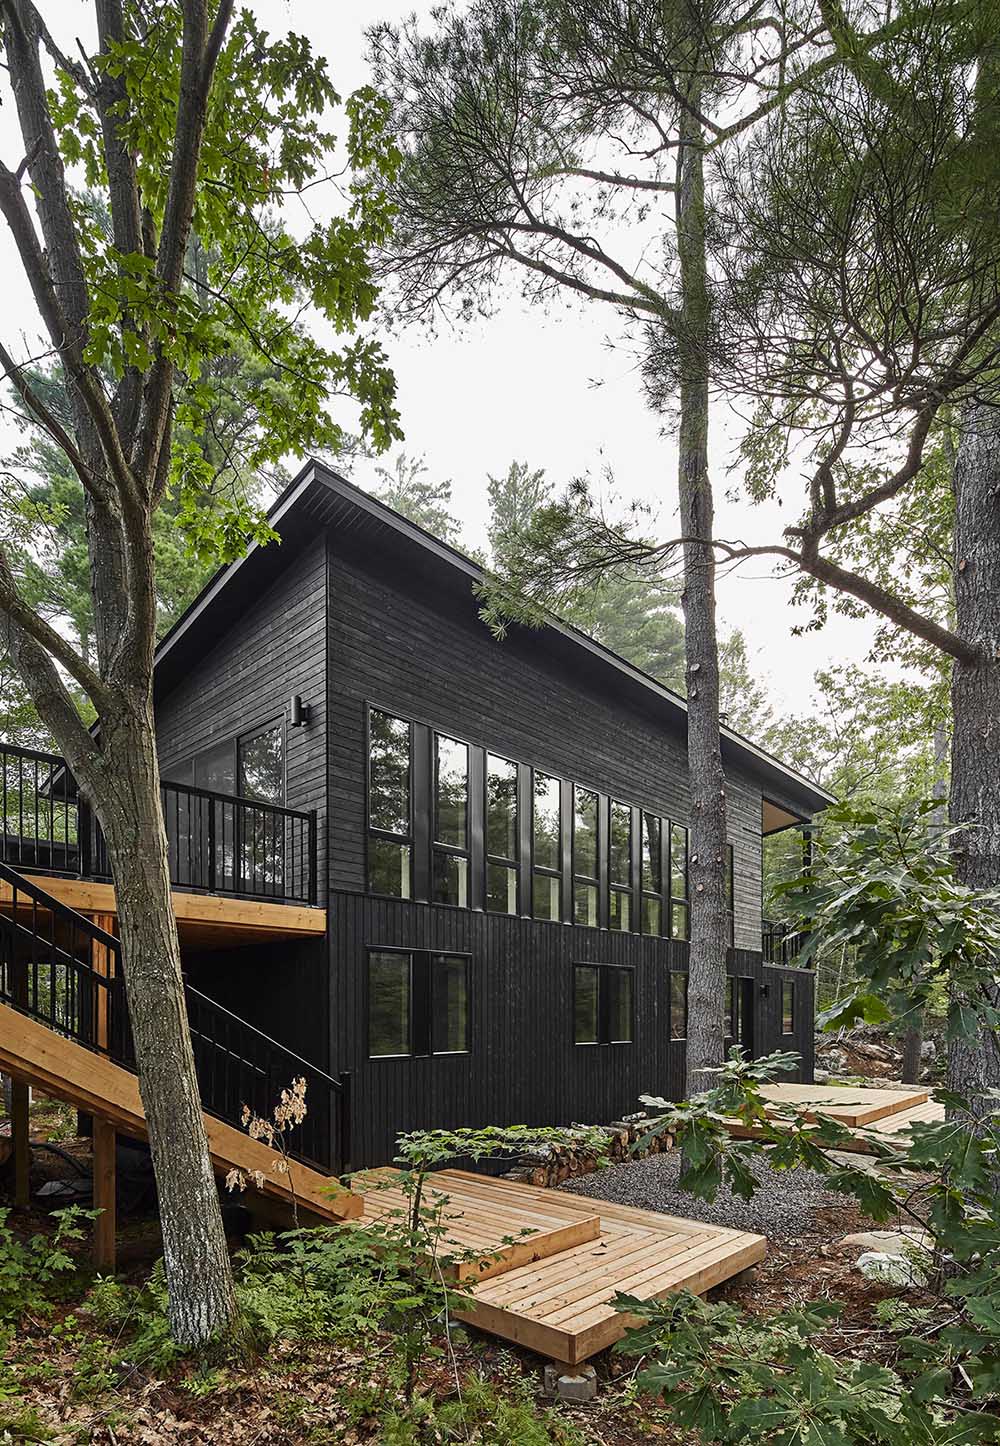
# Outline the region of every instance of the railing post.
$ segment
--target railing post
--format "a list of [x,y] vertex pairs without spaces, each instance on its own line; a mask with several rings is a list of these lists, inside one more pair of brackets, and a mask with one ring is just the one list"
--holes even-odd
[[309,811],[308,834],[309,871],[308,902],[315,905],[318,901],[318,826],[317,813],[315,809]]
[[339,1076],[340,1092],[339,1100],[340,1108],[340,1129],[338,1173],[342,1174],[349,1173],[353,1167],[352,1162],[352,1077],[350,1071],[342,1071]]
[[[216,892],[216,834],[215,827],[216,799],[208,799],[208,828],[207,832],[208,858],[208,886],[211,892]],[[189,798],[189,818],[192,813],[191,801]]]

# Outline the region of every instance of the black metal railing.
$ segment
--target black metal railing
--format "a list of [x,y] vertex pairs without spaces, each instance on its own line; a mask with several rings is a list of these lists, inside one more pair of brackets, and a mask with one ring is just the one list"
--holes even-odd
[[[311,904],[317,902],[317,821],[314,813],[163,780],[161,798],[167,836],[171,883],[180,888]],[[81,797],[65,761],[56,755],[0,742],[0,807],[3,823],[0,839],[0,861],[22,870],[70,874],[97,879],[111,878],[104,836],[86,800]]]
[[806,933],[786,922],[763,919],[762,924],[762,954],[764,963],[776,966],[793,966],[806,941]]
[[[8,867],[0,863],[3,909],[0,915],[0,1001],[135,1073],[135,1057],[124,987],[119,940]],[[350,1076],[333,1078],[185,982],[186,1002],[202,1105],[206,1112],[241,1128],[244,1105],[256,1116],[270,1118],[282,1092],[299,1076],[306,1080],[306,1116],[290,1135],[289,1152],[292,1157],[324,1171],[340,1173],[350,1167]]]

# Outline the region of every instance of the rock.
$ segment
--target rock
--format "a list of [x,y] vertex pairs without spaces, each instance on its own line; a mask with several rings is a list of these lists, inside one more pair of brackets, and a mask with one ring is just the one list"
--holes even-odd
[[930,1038],[922,1040],[920,1055],[921,1061],[926,1064],[936,1061],[938,1052],[936,1042]]
[[884,1284],[916,1287],[927,1285],[927,1277],[916,1262],[907,1256],[876,1251],[869,1251],[860,1256],[857,1263],[857,1267],[865,1278]]
[[912,1250],[929,1253],[932,1242],[930,1235],[916,1229],[901,1228],[897,1230],[868,1230],[849,1235],[841,1240],[840,1244],[859,1247],[863,1250],[881,1252],[892,1255],[905,1255]]
[[556,1363],[549,1363],[544,1368],[544,1389],[546,1393],[569,1403],[587,1403],[597,1396],[597,1376],[594,1367],[589,1365],[569,1367]]
[[829,1070],[819,1068],[814,1069],[814,1082],[818,1084],[825,1084],[833,1077]]

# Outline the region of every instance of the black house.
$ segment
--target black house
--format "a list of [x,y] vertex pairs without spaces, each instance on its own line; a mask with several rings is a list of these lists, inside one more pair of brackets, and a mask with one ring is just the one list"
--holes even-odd
[[[163,640],[156,667],[157,720],[163,780],[303,812],[315,820],[297,858],[286,837],[244,836],[238,849],[260,851],[260,879],[297,875],[296,895],[328,910],[326,936],[216,948],[185,944],[185,964],[192,984],[331,1074],[351,1071],[351,1164],[389,1160],[395,1135],[406,1128],[476,1123],[604,1121],[632,1108],[643,1091],[676,1095],[682,1089],[688,919],[685,705],[677,695],[575,630],[557,625],[495,641],[477,617],[475,564],[321,466],[310,463],[276,504],[271,519],[282,540],[221,569]],[[728,789],[733,947],[730,952],[729,1033],[758,1055],[780,1046],[801,1051],[803,1078],[812,1078],[813,981],[809,972],[766,964],[762,955],[761,836],[809,820],[831,797],[733,732],[723,740]],[[217,857],[233,859],[234,845],[215,838]]]

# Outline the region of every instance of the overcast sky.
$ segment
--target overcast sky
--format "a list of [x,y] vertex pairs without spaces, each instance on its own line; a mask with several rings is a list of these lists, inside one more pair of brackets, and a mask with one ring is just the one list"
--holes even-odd
[[[577,301],[543,311],[512,296],[495,317],[459,329],[392,331],[383,338],[396,375],[407,456],[424,456],[432,473],[452,480],[454,507],[472,544],[484,540],[486,475],[501,473],[516,459],[544,469],[557,484],[586,472],[596,479],[610,467],[620,495],[647,499],[658,511],[663,536],[676,532],[675,448],[661,421],[647,409],[628,351],[607,345],[618,338],[611,308]],[[821,632],[795,639],[790,630],[805,614],[789,605],[791,583],[774,577],[766,563],[757,562],[719,581],[720,620],[724,629],[740,626],[777,705],[803,711],[814,671],[835,662],[864,658],[873,629],[867,624],[838,619]],[[343,95],[366,80],[364,29],[379,19],[399,19],[415,7],[392,0],[346,3],[311,0],[251,0],[251,7],[273,34],[290,28],[308,35],[316,49],[327,56],[333,80]],[[783,513],[777,506],[755,509],[725,499],[734,480],[727,471],[737,424],[721,411],[714,416],[713,472],[717,499],[717,535],[764,541],[779,535]],[[6,234],[0,238],[0,265],[4,279],[4,338],[26,351],[35,341],[37,323]],[[77,33],[89,33],[93,0],[60,0],[50,11]],[[0,108],[0,140],[7,165],[20,161],[11,105]],[[352,475],[360,485],[371,484],[375,464],[358,463]]]

